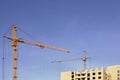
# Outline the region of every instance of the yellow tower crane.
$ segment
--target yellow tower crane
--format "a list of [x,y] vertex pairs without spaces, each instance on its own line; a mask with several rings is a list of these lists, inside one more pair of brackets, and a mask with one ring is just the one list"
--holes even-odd
[[83,57],[77,58],[71,58],[67,59],[59,60],[52,61],[52,63],[59,62],[59,63],[69,61],[78,60],[82,60],[84,63],[84,70],[87,68],[86,61],[88,58],[86,55],[86,51],[84,49],[84,53]]
[[46,44],[44,44],[40,42],[33,42],[25,40],[21,38],[18,38],[16,33],[17,29],[16,31],[16,25],[12,25],[12,37],[11,37],[4,35],[3,37],[8,39],[12,41],[12,46],[11,44],[12,48],[12,80],[18,80],[18,42],[24,43],[32,45],[41,47],[42,48],[47,48],[61,51],[65,52],[69,53],[67,52],[71,52],[67,49],[59,48],[54,46],[50,46]]

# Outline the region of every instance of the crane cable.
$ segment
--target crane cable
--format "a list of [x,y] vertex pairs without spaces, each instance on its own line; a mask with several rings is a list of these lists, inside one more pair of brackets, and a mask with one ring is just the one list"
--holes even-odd
[[2,80],[5,80],[5,39],[3,37],[3,48],[2,61]]
[[31,38],[31,39],[35,39],[35,37],[34,37],[30,34],[27,32],[26,32],[20,28],[18,27],[17,26],[18,30],[19,30]]
[[[5,80],[5,41],[4,37],[3,38],[2,45],[3,49],[2,56],[2,80]],[[9,28],[5,33],[3,36],[6,35],[6,33],[7,35],[9,31],[10,33],[11,28]]]
[[91,62],[91,59],[93,58],[89,57],[89,69],[93,68],[92,67]]

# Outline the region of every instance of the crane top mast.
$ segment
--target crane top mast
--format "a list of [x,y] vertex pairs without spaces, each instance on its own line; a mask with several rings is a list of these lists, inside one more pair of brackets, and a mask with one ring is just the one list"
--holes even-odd
[[17,35],[16,33],[17,29],[16,31],[16,27],[13,23],[12,28],[12,46],[18,46]]

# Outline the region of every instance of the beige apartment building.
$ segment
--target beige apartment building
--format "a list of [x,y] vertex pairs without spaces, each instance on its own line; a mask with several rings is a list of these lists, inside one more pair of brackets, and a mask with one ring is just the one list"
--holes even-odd
[[86,70],[77,71],[73,71],[61,72],[61,80],[120,80],[120,65],[115,65],[117,66],[108,66],[107,69],[101,68],[98,69],[98,68]]
[[106,71],[108,75],[111,80],[120,80],[120,65],[115,65],[117,66],[108,66],[107,70]]

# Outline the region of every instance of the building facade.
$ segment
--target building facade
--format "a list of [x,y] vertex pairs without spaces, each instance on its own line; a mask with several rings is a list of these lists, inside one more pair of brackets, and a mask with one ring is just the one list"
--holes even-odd
[[61,72],[61,80],[120,80],[120,65],[116,65],[118,66],[108,66],[108,68],[106,69],[102,68],[98,69],[98,68],[86,70],[78,71],[73,71]]
[[117,66],[109,66],[106,71],[107,71],[107,73],[109,77],[109,79],[107,80],[120,80],[120,65],[115,65]]

